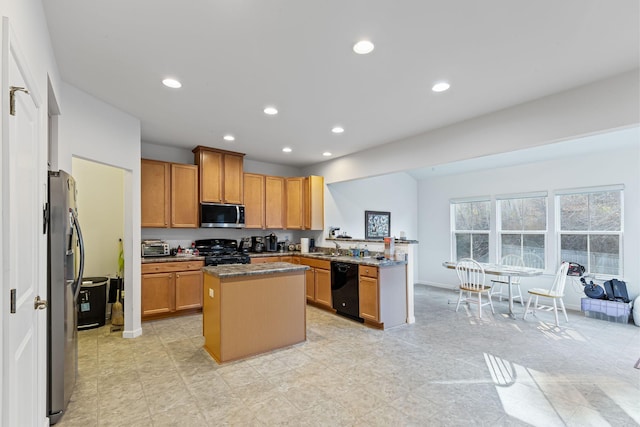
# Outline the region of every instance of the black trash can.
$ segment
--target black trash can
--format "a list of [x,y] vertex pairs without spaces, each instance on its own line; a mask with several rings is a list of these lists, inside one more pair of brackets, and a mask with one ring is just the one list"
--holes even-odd
[[87,277],[83,279],[80,289],[78,300],[78,330],[90,329],[105,325],[107,293],[107,284],[109,279],[106,277]]

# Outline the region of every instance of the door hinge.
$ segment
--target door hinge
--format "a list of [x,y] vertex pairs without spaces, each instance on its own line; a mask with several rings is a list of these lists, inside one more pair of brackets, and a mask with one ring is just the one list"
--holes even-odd
[[25,94],[29,94],[29,92],[25,87],[10,86],[10,115],[15,116],[16,112],[15,111],[15,92],[24,92]]
[[15,314],[16,312],[16,289],[11,289],[10,292],[10,312],[11,314]]

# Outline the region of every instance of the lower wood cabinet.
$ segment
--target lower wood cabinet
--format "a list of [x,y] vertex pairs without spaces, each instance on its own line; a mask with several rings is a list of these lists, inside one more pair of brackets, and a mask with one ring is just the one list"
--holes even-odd
[[160,317],[178,314],[183,310],[198,309],[202,307],[202,288],[203,278],[201,269],[204,265],[204,261],[175,261],[177,262],[147,263],[141,265],[142,276],[141,285],[141,306],[142,318]]
[[300,264],[310,266],[311,270],[306,270],[306,287],[307,301],[313,302],[320,305],[332,308],[331,281],[331,268],[330,261],[320,260],[301,257],[300,260]]
[[360,316],[367,322],[382,328],[386,328],[406,323],[407,308],[406,291],[406,265],[399,265],[379,268],[365,265],[359,265],[359,294]]
[[379,291],[377,274],[378,270],[377,267],[369,267],[359,266],[359,303],[360,317],[378,322],[380,321],[379,308]]
[[281,256],[266,256],[262,257],[252,257],[251,260],[251,264],[267,263],[272,262],[279,262],[283,259],[282,258]]

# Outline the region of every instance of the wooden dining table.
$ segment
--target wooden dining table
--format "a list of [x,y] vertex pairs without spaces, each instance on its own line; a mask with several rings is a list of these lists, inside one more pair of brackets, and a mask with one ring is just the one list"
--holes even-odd
[[[506,276],[508,279],[508,313],[510,317],[516,319],[513,310],[512,277],[531,277],[541,275],[543,274],[543,270],[534,268],[504,265],[491,263],[480,263],[484,270],[485,274],[489,274],[499,276]],[[450,269],[455,269],[458,262],[443,262],[443,266]]]

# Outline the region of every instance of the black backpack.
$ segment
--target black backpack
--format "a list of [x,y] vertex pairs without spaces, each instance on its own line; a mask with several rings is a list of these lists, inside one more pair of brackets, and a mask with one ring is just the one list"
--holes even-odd
[[604,285],[606,295],[608,300],[622,302],[626,303],[630,302],[627,291],[626,282],[615,279],[610,279],[612,280],[605,281],[603,285]]

